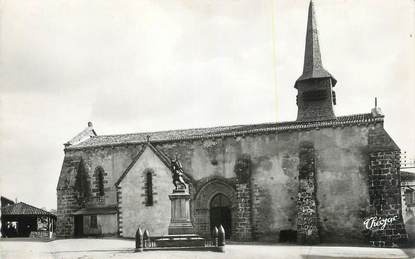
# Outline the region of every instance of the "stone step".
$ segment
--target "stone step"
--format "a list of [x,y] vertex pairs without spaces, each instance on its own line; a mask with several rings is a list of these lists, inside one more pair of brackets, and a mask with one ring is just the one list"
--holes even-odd
[[166,235],[159,238],[154,239],[154,242],[157,248],[168,247],[204,247],[205,245],[205,239],[197,235],[193,234],[187,234],[182,235]]

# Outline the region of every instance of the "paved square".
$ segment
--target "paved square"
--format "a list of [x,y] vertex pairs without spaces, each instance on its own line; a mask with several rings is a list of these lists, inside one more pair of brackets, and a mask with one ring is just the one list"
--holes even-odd
[[285,259],[326,259],[339,258],[343,259],[360,258],[377,258],[381,259],[408,258],[415,258],[415,249],[381,248],[355,247],[325,246],[313,246],[279,245],[255,244],[251,243],[245,244],[230,244],[226,246],[226,252],[222,253],[207,251],[148,251],[140,253],[134,253],[134,240],[112,239],[68,239],[49,242],[37,242],[29,240],[19,241],[0,241],[0,259],[31,258],[54,258],[80,258],[84,259],[91,258],[152,258],[163,259],[167,258],[180,259],[192,258],[203,259],[219,258],[258,259],[270,258]]

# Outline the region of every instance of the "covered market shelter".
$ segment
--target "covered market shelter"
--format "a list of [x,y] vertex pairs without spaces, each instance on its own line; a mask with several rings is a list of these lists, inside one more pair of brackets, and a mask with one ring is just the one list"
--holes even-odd
[[1,237],[27,237],[31,236],[35,237],[44,236],[48,236],[49,238],[51,232],[55,232],[56,215],[42,209],[37,208],[23,202],[16,203],[1,207]]

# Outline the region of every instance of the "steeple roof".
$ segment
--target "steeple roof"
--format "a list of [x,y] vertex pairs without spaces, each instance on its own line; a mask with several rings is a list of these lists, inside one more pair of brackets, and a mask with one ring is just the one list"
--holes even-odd
[[295,88],[297,88],[297,82],[305,80],[319,78],[330,78],[332,81],[332,85],[335,86],[337,80],[328,72],[324,69],[322,63],[319,43],[317,26],[314,7],[314,2],[311,0],[309,5],[308,16],[307,28],[305,49],[304,62],[303,73],[297,80],[295,84]]

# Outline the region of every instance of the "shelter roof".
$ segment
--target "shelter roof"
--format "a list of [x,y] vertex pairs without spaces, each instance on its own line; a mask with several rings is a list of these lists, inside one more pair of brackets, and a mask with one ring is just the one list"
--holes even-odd
[[47,216],[51,216],[56,217],[55,215],[49,212],[44,210],[25,203],[24,202],[20,202],[18,203],[9,205],[1,208],[1,211],[2,215],[29,215],[34,216],[32,215]]

